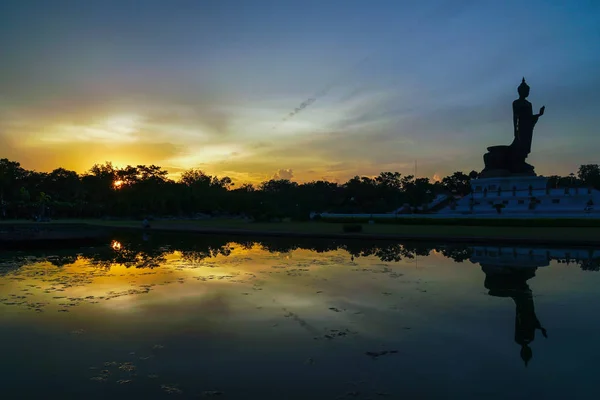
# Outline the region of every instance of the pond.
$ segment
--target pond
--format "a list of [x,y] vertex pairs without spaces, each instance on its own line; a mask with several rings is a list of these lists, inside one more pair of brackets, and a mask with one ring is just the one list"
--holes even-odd
[[600,324],[600,248],[540,248],[349,241],[345,242],[276,239],[256,240],[198,235],[156,235],[140,237],[123,234],[98,248],[0,253],[0,348],[3,360],[1,369],[3,398],[141,398],[305,399],[558,398],[596,398]]

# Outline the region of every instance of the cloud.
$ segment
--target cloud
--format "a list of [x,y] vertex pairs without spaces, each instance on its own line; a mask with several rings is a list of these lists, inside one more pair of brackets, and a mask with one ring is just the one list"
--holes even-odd
[[[240,25],[216,22],[202,25],[210,35],[190,36],[181,23],[168,27],[160,39],[138,34],[149,26],[136,26],[136,19],[124,18],[123,25],[92,25],[79,17],[68,20],[83,23],[57,30],[46,22],[35,24],[29,11],[20,16],[21,23],[5,24],[17,39],[0,71],[4,78],[0,98],[0,149],[3,155],[44,171],[60,165],[83,171],[96,162],[111,160],[118,164],[155,163],[175,172],[198,166],[212,175],[228,175],[237,180],[255,182],[272,178],[292,176],[298,182],[325,177],[344,179],[357,175],[375,175],[384,170],[412,174],[416,160],[420,177],[481,169],[485,147],[512,141],[511,104],[523,73],[531,83],[534,110],[546,103],[547,112],[535,133],[531,158],[538,171],[557,173],[577,167],[581,160],[593,160],[599,141],[597,134],[600,81],[596,72],[600,53],[593,51],[598,33],[593,13],[580,11],[569,17],[569,9],[525,7],[518,15],[505,8],[468,1],[418,7],[369,7],[370,18],[379,13],[377,28],[356,30],[353,20],[365,22],[358,7],[332,31],[326,6],[315,23],[315,30],[290,38],[296,18],[276,26],[249,16],[244,30],[226,31]],[[537,26],[524,39],[518,30],[499,29],[533,23]],[[352,77],[340,72],[368,53],[370,61],[351,68]],[[104,28],[120,38],[118,42],[105,41]],[[295,114],[285,124],[269,129],[291,111]],[[259,33],[258,27],[273,29],[269,35]],[[407,41],[394,41],[399,37],[412,37]],[[319,87],[330,89],[313,95]],[[259,14],[270,20],[268,11]],[[421,29],[424,22],[433,29]],[[271,69],[274,58],[279,66]]]
[[273,179],[278,180],[291,180],[294,176],[293,170],[291,169],[280,169],[274,174]]

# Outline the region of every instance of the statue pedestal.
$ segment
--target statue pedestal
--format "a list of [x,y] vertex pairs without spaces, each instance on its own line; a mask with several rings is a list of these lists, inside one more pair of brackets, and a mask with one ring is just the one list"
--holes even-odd
[[562,215],[587,215],[591,213],[598,214],[599,210],[593,209],[594,205],[600,204],[600,191],[589,188],[548,188],[548,178],[539,176],[526,176],[514,174],[509,176],[480,178],[471,180],[471,193],[458,201],[453,209],[449,207],[439,211],[443,214],[468,214],[501,216],[502,215],[519,215],[526,216],[543,215],[547,217]]
[[520,153],[514,145],[500,145],[496,146],[487,147],[488,152],[483,156],[485,167],[479,176],[483,178],[494,177],[499,177],[510,176],[515,174],[527,176],[535,176],[534,167],[525,162],[525,155]]

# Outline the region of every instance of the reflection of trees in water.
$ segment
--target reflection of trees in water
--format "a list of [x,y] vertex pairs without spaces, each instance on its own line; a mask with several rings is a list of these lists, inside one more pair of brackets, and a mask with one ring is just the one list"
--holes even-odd
[[[33,258],[48,261],[58,267],[74,263],[79,256],[89,260],[94,265],[108,268],[113,264],[121,264],[128,267],[145,268],[155,268],[166,262],[166,256],[176,251],[181,252],[183,260],[192,263],[219,256],[229,256],[234,248],[250,249],[257,246],[271,253],[287,253],[300,249],[309,250],[320,253],[341,249],[347,251],[353,258],[374,256],[385,262],[398,262],[404,259],[412,259],[418,256],[428,256],[433,251],[457,262],[469,260],[473,255],[473,247],[465,244],[441,245],[413,242],[403,244],[388,241],[344,240],[330,240],[303,238],[291,238],[271,237],[252,240],[210,235],[189,235],[157,234],[141,237],[137,234],[117,236],[110,246],[55,252],[51,257],[46,253],[27,253],[27,258],[21,253],[0,259],[2,270],[17,268],[31,262]],[[594,252],[590,251],[588,257],[576,262],[584,271],[600,271],[600,258],[594,258]]]
[[0,258],[0,275],[13,271],[25,266],[40,262],[47,262],[56,267],[61,267],[75,263],[79,259],[80,255],[74,252],[67,252],[62,251],[58,254],[49,255],[45,253],[36,253],[24,255],[20,253],[14,254],[9,253],[3,254]]
[[344,245],[343,248],[354,257],[361,257],[376,256],[383,261],[389,262],[394,261],[398,262],[405,256],[409,255],[411,251],[409,251],[399,244],[395,244],[381,245],[377,246],[375,245],[356,241],[358,242],[350,242]]
[[[166,261],[166,256],[173,251],[163,246],[156,246],[146,241],[127,241],[115,240],[111,247],[99,249],[95,252],[91,252],[84,255],[91,263],[97,266],[107,268],[114,264],[121,264],[128,267],[145,268],[153,268],[158,267]],[[115,246],[115,241],[120,246]]]
[[301,249],[314,251],[320,253],[336,250],[340,248],[340,244],[336,241],[332,241],[309,239],[304,238],[300,239],[294,238],[269,238],[267,239],[263,238],[252,242],[258,245],[265,250],[272,253],[288,253],[295,250]]
[[30,257],[26,257],[21,255],[17,255],[3,254],[0,260],[0,276],[14,270],[18,269],[35,261],[35,260]]
[[[330,240],[299,238],[263,238],[256,240],[206,235],[166,235],[154,234],[150,236],[127,235],[116,237],[112,244],[97,248],[86,248],[69,251],[63,250],[50,255],[45,252],[36,252],[4,254],[0,259],[0,274],[5,274],[33,262],[46,261],[59,268],[73,263],[80,257],[99,267],[110,268],[114,263],[137,268],[154,268],[165,264],[168,255],[176,251],[180,252],[184,261],[194,263],[220,256],[228,257],[235,248],[251,249],[257,246],[271,253],[287,253],[300,249],[309,250],[320,253],[341,249],[347,251],[352,258],[363,257],[376,257],[385,262],[398,262],[404,259],[412,259],[418,256],[428,256],[433,251],[457,262],[472,260],[479,262],[485,275],[484,285],[490,296],[510,298],[515,302],[514,340],[520,347],[520,354],[526,366],[534,356],[530,346],[538,330],[547,338],[547,333],[536,315],[533,294],[527,281],[535,276],[536,269],[551,257],[551,251],[546,251],[539,264],[531,265],[532,257],[524,256],[521,248],[519,260],[514,249],[500,251],[497,246],[478,250],[479,255],[475,256],[474,247],[465,244],[443,245],[416,242],[401,244],[396,242],[353,240]],[[600,261],[597,250],[571,252],[579,257],[575,263],[584,271],[600,271]],[[568,252],[563,254],[556,250],[551,258],[560,263],[573,261]],[[511,252],[515,254],[514,263],[510,256]],[[529,249],[529,255],[533,254],[534,249]]]
[[462,262],[466,261],[470,259],[473,253],[473,249],[466,245],[455,245],[457,246],[443,247],[438,250],[446,257],[450,258],[456,262]]
[[582,260],[580,263],[580,268],[585,271],[600,271],[600,259],[588,259],[586,260]]
[[138,268],[151,268],[158,267],[166,261],[166,256],[177,251],[181,253],[182,259],[188,262],[196,263],[208,258],[213,258],[219,256],[229,256],[232,250],[230,241],[220,239],[207,236],[191,236],[197,240],[183,239],[171,236],[163,237],[158,236],[154,238],[147,235],[142,242],[136,237],[122,237],[115,240],[120,244],[115,249],[115,245],[106,251],[99,252],[93,255],[90,259],[98,265],[117,263],[127,266],[134,266]]
[[49,262],[53,265],[57,267],[61,267],[75,263],[79,257],[77,254],[68,254],[64,255],[56,255],[48,256],[45,260]]
[[213,258],[221,255],[226,257],[230,255],[232,250],[229,245],[227,245],[217,248],[209,248],[205,250],[180,250],[182,254],[182,259],[188,262],[194,263],[198,263],[207,258]]

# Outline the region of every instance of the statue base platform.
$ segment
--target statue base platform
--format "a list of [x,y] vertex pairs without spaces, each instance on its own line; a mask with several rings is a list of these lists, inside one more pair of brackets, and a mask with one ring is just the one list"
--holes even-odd
[[439,212],[443,214],[450,214],[509,215],[543,215],[547,216],[558,215],[586,215],[592,213],[599,214],[600,210],[596,211],[593,206],[600,203],[600,192],[591,188],[574,187],[570,188],[552,188],[548,186],[548,178],[541,176],[529,176],[517,174],[512,174],[507,176],[485,177],[471,180],[471,193]]
[[487,147],[488,152],[483,156],[485,166],[484,170],[480,173],[480,177],[484,178],[499,177],[509,177],[514,175],[525,176],[536,176],[533,166],[525,162],[526,156],[518,152],[514,145],[500,145],[496,146]]
[[548,178],[539,176],[522,174],[510,174],[503,176],[496,176],[479,178],[471,181],[471,186],[473,193],[478,194],[489,193],[490,195],[500,193],[509,193],[519,197],[527,197],[531,196],[533,192],[546,191],[547,187]]

